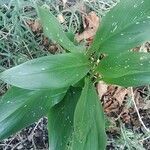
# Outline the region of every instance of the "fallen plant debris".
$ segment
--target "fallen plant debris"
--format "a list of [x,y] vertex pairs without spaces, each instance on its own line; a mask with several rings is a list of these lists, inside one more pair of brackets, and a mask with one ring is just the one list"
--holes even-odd
[[128,90],[120,87],[115,88],[117,87],[110,86],[109,88],[108,86],[108,90],[107,93],[104,94],[102,98],[103,103],[104,107],[104,111],[108,114],[112,112],[117,112],[122,105]]
[[75,39],[79,42],[81,42],[83,40],[87,40],[90,45],[92,41],[94,36],[95,35],[97,30],[99,26],[100,19],[94,11],[91,11],[90,13],[85,16],[84,15],[82,16],[83,18],[84,31],[82,33],[78,34],[76,34]]
[[21,150],[25,149],[32,150],[32,149],[37,150],[47,150],[48,148],[48,139],[47,122],[47,118],[41,118],[39,121],[31,125],[27,128],[26,128],[19,132],[15,135],[10,137],[9,138],[4,140],[1,142],[0,143],[0,150],[5,150],[3,149],[10,150]]
[[29,27],[30,29],[31,27],[32,32],[37,33],[41,33],[42,31],[42,27],[40,22],[37,18],[36,20],[27,20],[26,22]]
[[58,14],[57,18],[60,23],[64,23],[65,21],[65,19],[62,13]]
[[[97,90],[102,101],[104,110],[107,115],[108,116],[113,118],[117,118],[115,120],[121,119],[123,123],[127,124],[131,124],[136,127],[141,127],[141,124],[138,118],[137,117],[135,109],[133,105],[129,105],[129,107],[127,104],[129,100],[127,97],[130,97],[131,94],[129,90],[128,89],[117,86],[107,85],[107,84],[103,82],[99,82],[99,83],[97,86]],[[146,102],[148,103],[144,103],[139,91],[137,90],[135,90],[134,93],[135,97],[135,101],[139,110],[148,110],[150,109],[149,105],[149,101]],[[99,92],[102,91],[102,93]]]
[[[36,20],[27,20],[26,23],[28,24],[26,24],[31,30],[35,35],[35,39],[37,35],[38,36],[41,36],[42,40],[41,38],[41,42],[40,45],[42,46],[48,51],[53,54],[57,53],[58,51],[59,53],[59,46],[55,43],[54,43],[51,41],[46,37],[45,36],[44,34],[43,36],[43,30],[40,22],[37,18]],[[62,21],[61,19],[60,21]]]
[[97,86],[97,90],[102,102],[103,102],[104,111],[108,114],[114,112],[118,112],[118,111],[121,107],[125,99],[125,97],[128,93],[128,89],[117,86],[107,85],[107,84],[103,82],[99,82]]

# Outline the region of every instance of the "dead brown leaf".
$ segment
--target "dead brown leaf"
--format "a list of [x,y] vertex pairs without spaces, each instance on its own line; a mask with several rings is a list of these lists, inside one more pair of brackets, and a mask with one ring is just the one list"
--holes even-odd
[[42,39],[42,44],[44,47],[48,47],[50,45],[49,40],[47,37],[43,36]]
[[[122,105],[126,95],[128,92],[128,90],[124,88],[120,87],[112,86],[113,85],[107,87],[107,92],[103,94],[102,99],[103,104],[104,108],[104,111],[108,114],[112,112],[118,112]],[[100,91],[99,92],[100,94]]]
[[97,30],[99,26],[100,19],[93,10],[92,12],[91,12],[86,16],[82,18],[84,18],[83,21],[84,27],[84,31],[80,34],[76,34],[75,39],[79,42],[83,40],[87,40],[90,39],[90,41],[91,41],[96,33]]
[[58,48],[56,44],[55,43],[51,43],[47,37],[43,37],[42,42],[42,44],[47,50],[53,54],[55,54],[58,50]]
[[128,92],[128,89],[120,87],[119,86],[113,97],[116,99],[118,100],[116,101],[118,101],[120,106],[121,106],[124,100],[124,99]]
[[30,27],[33,32],[38,32],[38,33],[42,31],[42,27],[39,20],[28,20],[27,23],[29,27]]
[[130,114],[129,109],[125,108],[124,107],[120,115],[121,118],[124,123],[130,123],[131,122],[131,118]]
[[56,44],[51,42],[48,38],[41,34],[43,33],[42,28],[42,27],[39,20],[28,20],[27,22],[26,20],[26,25],[29,26],[29,27],[35,35],[35,39],[37,36],[41,36],[41,45],[48,51],[53,54],[56,54],[54,53],[58,52],[58,48]]
[[63,14],[58,14],[57,18],[60,23],[64,23],[65,21]]
[[98,94],[100,98],[101,99],[103,95],[107,92],[108,85],[102,81],[101,81],[97,84],[97,88]]

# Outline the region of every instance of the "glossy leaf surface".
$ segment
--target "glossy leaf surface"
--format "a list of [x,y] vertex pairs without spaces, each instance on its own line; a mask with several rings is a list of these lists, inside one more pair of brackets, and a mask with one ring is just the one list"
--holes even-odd
[[97,70],[102,76],[103,80],[107,82],[108,83],[115,84],[123,86],[138,86],[150,84],[150,54],[148,53],[129,52],[127,52],[127,53],[109,56],[105,57],[100,63],[97,69]]
[[93,86],[91,82],[87,79],[85,83],[85,85],[83,89],[79,100],[76,107],[74,117],[74,129],[73,138],[70,150],[104,150],[106,146],[106,142],[105,125],[105,121],[102,107],[94,86]]
[[49,38],[57,42],[64,48],[68,50],[68,51],[75,52],[83,51],[83,47],[79,46],[75,46],[73,42],[69,40],[69,39],[66,34],[63,30],[60,24],[53,14],[51,12],[44,8],[40,7],[38,9],[38,13],[42,24],[45,35]]
[[79,88],[70,88],[68,92],[62,101],[51,109],[48,115],[48,121],[49,139],[49,149],[52,150],[67,150],[71,140],[73,129],[73,122],[74,112],[76,105],[81,93],[81,89]]
[[57,55],[47,56],[39,58],[29,61],[0,73],[0,79],[7,83],[21,88],[28,89],[58,89],[66,87],[68,87],[73,84],[77,82],[86,75],[90,68],[89,65],[89,61],[86,56],[80,53],[67,53],[65,54],[61,54]]
[[150,23],[150,1],[148,0],[120,0],[120,2],[113,8],[103,17],[93,43],[91,47],[91,51],[95,51],[109,54],[116,53],[120,53],[128,50],[142,44],[144,42],[150,40],[150,27],[149,29]]
[[6,138],[7,137],[15,133],[23,128],[24,128],[32,123],[33,123],[42,117],[47,115],[49,109],[56,104],[62,100],[66,92],[66,89],[61,89],[54,91],[46,90],[48,91],[37,91],[39,90],[34,91],[26,90],[14,87],[12,87],[0,100],[0,139]]

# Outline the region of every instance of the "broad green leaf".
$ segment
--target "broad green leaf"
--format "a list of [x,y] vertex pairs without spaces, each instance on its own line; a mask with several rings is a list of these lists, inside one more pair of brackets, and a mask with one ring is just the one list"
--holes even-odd
[[120,2],[113,8],[103,17],[93,43],[91,47],[91,51],[93,51],[111,54],[112,53],[120,53],[133,48],[137,46],[137,45],[141,45],[144,42],[150,40],[150,1],[148,0],[120,0]]
[[150,54],[148,53],[126,52],[128,53],[126,53],[121,54],[108,56],[103,59],[102,60],[99,65],[97,69],[97,70],[100,74],[101,75],[103,80],[108,83],[115,84],[123,86],[139,86],[143,85],[150,84]]
[[[75,38],[75,34],[71,31],[69,31],[67,32],[66,33],[67,36],[70,40],[71,41],[75,44],[74,45],[78,46],[77,45],[79,44],[76,40]],[[80,42],[80,47],[81,45],[83,48],[81,49],[86,49],[82,43],[82,46]]]
[[7,83],[21,88],[30,89],[58,89],[62,88],[67,87],[77,82],[86,75],[90,68],[89,65],[89,61],[85,55],[80,53],[67,53],[65,54],[61,54],[57,55],[47,56],[39,58],[29,61],[0,73],[0,79]]
[[69,40],[75,44],[76,44],[75,41],[75,34],[73,32],[69,31],[65,33]]
[[105,125],[105,121],[102,107],[100,103],[100,101],[97,95],[95,88],[89,80],[87,79],[79,100],[76,107],[74,117],[74,132],[70,150],[105,150],[106,146],[106,140]]
[[56,104],[62,100],[66,92],[66,89],[61,89],[53,91],[49,90],[44,91],[38,91],[40,90],[33,91],[12,87],[2,98],[0,101],[0,139],[6,138],[7,137],[15,133],[21,129],[24,128],[32,123],[33,123],[42,117],[47,115],[49,109]]
[[63,30],[59,22],[58,21],[51,12],[44,8],[40,7],[38,7],[38,12],[43,28],[45,35],[49,38],[57,42],[64,48],[69,51],[74,52],[76,52],[83,51],[83,47],[79,46],[75,46],[73,42],[69,40],[69,39]]
[[48,121],[49,139],[49,149],[52,150],[67,150],[70,143],[71,138],[73,130],[73,120],[74,112],[76,105],[81,93],[81,88],[70,88],[68,92],[62,101],[55,106],[51,109],[48,115]]
[[139,86],[148,85],[150,84],[150,74],[149,72],[145,72],[145,73],[132,74],[126,75],[128,76],[123,76],[116,78],[105,78],[102,80],[106,82],[106,83],[118,85],[126,87],[135,87]]

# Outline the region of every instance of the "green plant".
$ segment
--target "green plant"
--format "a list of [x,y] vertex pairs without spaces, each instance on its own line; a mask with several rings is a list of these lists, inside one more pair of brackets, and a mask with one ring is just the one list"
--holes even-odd
[[0,79],[5,82],[12,85],[12,88],[4,95],[0,101],[0,139],[5,138],[39,119],[44,116],[48,116],[49,142],[50,149],[61,150],[68,149],[79,150],[104,150],[106,146],[105,121],[102,108],[94,86],[98,80],[102,80],[110,84],[115,84],[127,87],[144,85],[150,83],[150,54],[144,53],[132,52],[131,49],[150,39],[150,31],[149,27],[150,23],[150,4],[149,0],[122,0],[114,8],[103,17],[102,21],[92,44],[87,50],[84,46],[76,45],[63,30],[55,18],[48,10],[41,7],[37,8],[38,13],[46,36],[60,44],[66,51],[63,54],[51,55],[32,60],[12,68],[0,73]]

